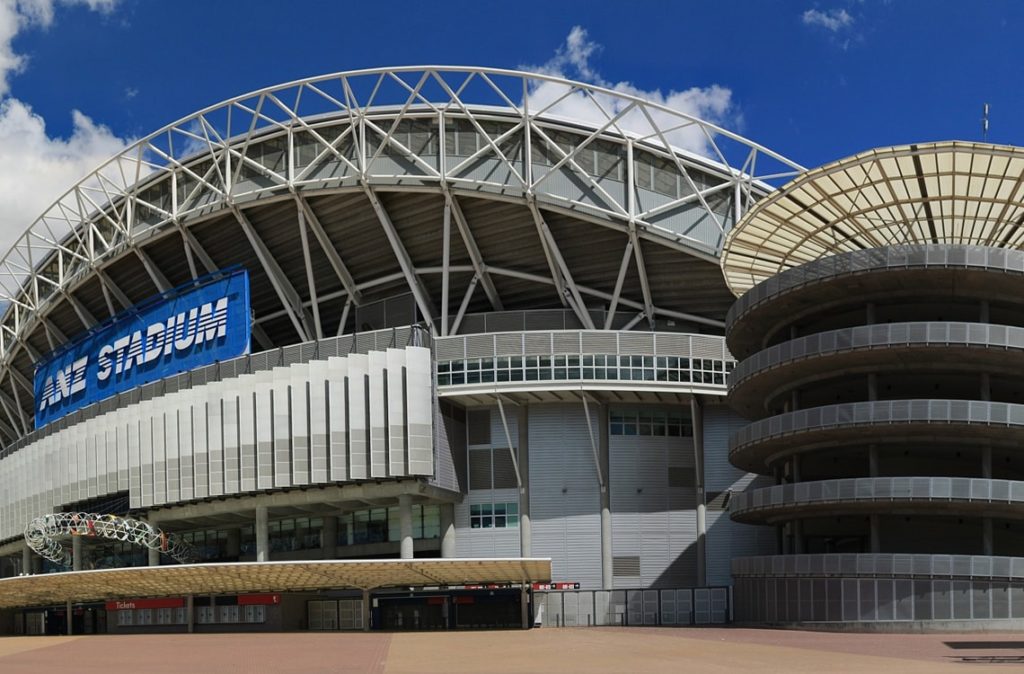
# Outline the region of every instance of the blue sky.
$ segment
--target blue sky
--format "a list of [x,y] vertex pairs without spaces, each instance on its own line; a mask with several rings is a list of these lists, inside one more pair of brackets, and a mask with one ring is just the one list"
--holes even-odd
[[[244,2],[176,0],[0,0],[0,101],[0,183],[0,242],[8,241],[77,177],[130,140],[222,99],[257,88],[311,75],[380,65],[449,64],[506,67],[552,64],[569,76],[615,84],[625,82],[658,97],[690,89],[727,95],[713,114],[723,125],[808,167],[876,146],[944,139],[980,140],[981,103],[991,103],[991,142],[1024,144],[1024,96],[1019,85],[1024,59],[1024,2],[978,2],[821,0],[705,2],[442,2]],[[585,32],[575,51],[565,42],[576,25]]]

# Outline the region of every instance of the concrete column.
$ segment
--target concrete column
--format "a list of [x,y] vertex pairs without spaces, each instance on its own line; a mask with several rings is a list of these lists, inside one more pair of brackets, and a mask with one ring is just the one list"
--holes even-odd
[[701,588],[707,585],[706,550],[706,513],[703,436],[703,409],[697,396],[692,396],[690,404],[691,418],[692,422],[695,474],[696,502],[696,585]]
[[414,556],[414,550],[412,526],[412,502],[411,495],[407,494],[400,494],[398,498],[399,508],[400,530],[400,557],[403,559],[412,559]]
[[794,454],[791,458],[791,478],[793,483],[801,482],[801,456],[798,454]]
[[874,401],[878,400],[878,389],[877,374],[873,373],[869,373],[867,382],[868,392],[868,401]]
[[994,553],[993,528],[993,520],[989,517],[984,517],[982,521],[983,525],[983,554],[991,557]]
[[336,554],[338,530],[338,516],[324,516],[322,519],[323,523],[321,533],[321,557],[324,559],[331,559],[335,558]]
[[992,450],[990,446],[987,446],[982,448],[982,456],[981,477],[987,479],[992,479],[992,472],[993,468],[992,459]]
[[73,634],[73,625],[72,602],[68,599],[65,606],[66,610],[66,634],[69,636]]
[[612,521],[610,507],[610,484],[609,431],[608,408],[606,404],[600,404],[598,411],[598,456],[604,483],[601,489],[600,499],[601,507],[600,513],[602,588],[606,590],[611,590],[613,586],[613,554]]
[[241,530],[237,528],[234,528],[226,530],[225,552],[225,556],[231,558],[238,558],[241,553]]
[[160,551],[157,549],[147,549],[147,562],[148,566],[160,566],[161,563],[160,558]]
[[773,468],[773,473],[775,480],[775,485],[782,485],[785,481],[784,468],[784,464],[776,464]]
[[980,398],[984,401],[991,401],[991,376],[988,372],[980,374]]
[[521,586],[520,600],[521,606],[521,623],[522,629],[529,629],[530,625],[529,602],[528,584],[524,582]]
[[979,309],[979,322],[984,323],[990,323],[990,305],[987,300],[983,300],[980,304]]
[[785,546],[785,525],[781,524],[775,524],[776,536],[776,554],[782,555],[786,553]]
[[256,544],[256,562],[265,562],[270,560],[270,554],[268,522],[268,511],[266,506],[257,506],[255,510],[255,522],[254,529]]
[[362,600],[361,604],[362,610],[362,621],[363,631],[370,631],[370,621],[371,617],[370,602],[370,594],[369,590],[362,590]]
[[81,536],[75,535],[71,537],[72,539],[73,571],[81,571],[84,567],[84,562],[83,541]]
[[875,553],[879,553],[881,548],[880,541],[880,517],[877,515],[869,515],[870,531],[870,552]]
[[457,556],[456,535],[456,531],[454,517],[454,504],[450,503],[443,503],[439,505],[440,513],[441,543],[441,558],[453,558]]
[[876,308],[874,303],[870,302],[866,304],[865,320],[868,325],[876,323]]
[[869,477],[879,477],[879,454],[877,445],[871,444],[868,449]]
[[187,633],[194,633],[194,599],[192,594],[188,594],[186,597],[186,615]]
[[520,473],[521,483],[519,502],[520,519],[519,523],[520,543],[520,553],[522,557],[532,557],[532,542],[530,496],[529,455],[529,431],[528,427],[529,419],[529,406],[524,404],[517,407],[517,426],[518,438],[517,459]]
[[797,554],[802,554],[804,550],[803,531],[802,520],[797,519],[792,521],[793,529],[794,553]]
[[21,563],[21,574],[27,575],[32,573],[32,550],[26,544],[22,550]]

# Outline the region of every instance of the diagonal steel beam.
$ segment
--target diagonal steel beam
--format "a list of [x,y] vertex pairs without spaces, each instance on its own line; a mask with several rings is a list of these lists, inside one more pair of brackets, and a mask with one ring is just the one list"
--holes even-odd
[[91,329],[99,323],[95,316],[69,291],[63,290],[60,292],[67,300],[86,329]]
[[504,307],[485,264],[467,220],[456,197],[444,186],[446,204],[450,204],[452,214],[477,276],[492,307],[496,311],[503,311]]
[[121,304],[123,309],[129,308],[134,305],[131,301],[107,273],[104,269],[97,269],[97,274],[102,284],[114,297]]
[[[594,330],[595,327],[580,293],[554,239],[549,227],[542,216],[534,198],[530,195],[528,199],[528,204],[539,235],[549,257],[549,265],[553,265],[552,275],[558,285],[560,285],[559,290],[567,289],[572,301],[568,302],[580,320],[585,329]],[[558,284],[559,277],[563,280],[563,284]]]
[[615,314],[630,261],[632,258],[633,242],[631,238],[627,243],[620,266],[608,311],[604,326],[604,330],[610,330],[613,324]]
[[359,306],[362,299],[362,294],[347,267],[344,263],[335,247],[327,235],[319,219],[306,199],[299,195],[295,195],[295,199],[300,212],[304,214],[306,224],[314,235],[339,279],[355,305]]
[[652,329],[654,328],[654,306],[649,281],[646,272],[646,267],[640,243],[637,237],[635,221],[630,221],[630,240],[633,245],[633,253],[641,286],[641,290],[644,303],[644,310],[648,321]]
[[311,330],[300,297],[257,232],[248,218],[237,206],[232,206],[232,210],[240,226],[257,256],[300,338],[304,341],[310,341]]
[[306,275],[316,339],[323,339],[323,334],[315,281],[308,239],[306,218],[303,208],[298,208],[298,225]]
[[174,287],[160,270],[150,256],[138,245],[133,248],[156,287],[162,293],[170,290]]
[[434,318],[435,313],[429,295],[415,271],[413,263],[406,250],[390,217],[373,190],[367,183],[363,183],[364,190],[371,204],[386,235],[414,297],[421,313],[431,326],[431,334],[436,337],[437,333]]

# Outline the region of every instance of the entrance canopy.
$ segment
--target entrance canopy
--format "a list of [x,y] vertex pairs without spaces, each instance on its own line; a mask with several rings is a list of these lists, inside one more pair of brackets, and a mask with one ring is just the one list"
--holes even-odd
[[282,592],[351,589],[369,590],[393,587],[454,586],[491,583],[525,584],[551,581],[551,559],[509,558],[505,559],[424,559],[351,561],[342,560],[223,563],[108,569],[15,577],[0,580],[0,609],[99,601],[126,598],[264,592]]

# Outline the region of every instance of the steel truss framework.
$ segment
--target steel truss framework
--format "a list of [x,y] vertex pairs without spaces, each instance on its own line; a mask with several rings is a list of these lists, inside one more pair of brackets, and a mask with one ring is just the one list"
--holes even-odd
[[158,551],[184,564],[193,562],[196,556],[193,547],[174,534],[169,534],[146,522],[129,518],[94,513],[72,512],[45,515],[32,520],[26,528],[24,534],[27,545],[39,555],[65,567],[71,568],[73,564],[73,552],[60,540],[74,536],[96,537],[125,542]]
[[[658,316],[721,326],[721,321],[657,304],[646,272],[641,240],[652,241],[715,263],[729,226],[775,181],[798,174],[802,167],[729,131],[671,108],[612,90],[539,74],[469,67],[410,67],[346,72],[297,81],[253,92],[202,110],[139,140],[83,178],[32,224],[0,262],[0,299],[11,302],[0,323],[0,435],[12,438],[31,430],[32,384],[11,362],[22,351],[35,363],[42,357],[26,338],[41,328],[49,347],[60,347],[68,337],[46,317],[51,308],[66,301],[85,329],[108,317],[93,315],[72,292],[88,280],[97,278],[110,316],[133,304],[104,268],[115,260],[133,254],[158,290],[173,286],[144,244],[172,231],[180,233],[189,270],[193,278],[218,267],[189,227],[217,213],[231,213],[273,287],[282,309],[255,316],[254,339],[263,349],[274,346],[260,324],[286,316],[301,342],[342,332],[351,306],[359,306],[365,290],[386,283],[406,283],[420,312],[440,335],[456,332],[478,286],[496,311],[504,306],[493,279],[498,276],[547,285],[587,329],[595,327],[586,302],[637,312],[629,327]],[[356,280],[345,263],[345,252],[332,245],[309,202],[310,196],[325,191],[362,193],[371,205],[401,271],[390,276]],[[459,200],[467,193],[526,204],[535,226],[548,274],[489,265],[480,252]],[[624,248],[613,293],[577,283],[545,218],[553,210],[623,232]],[[400,190],[443,194],[444,255],[439,265],[416,267],[379,193]],[[251,203],[292,199],[308,285],[300,290],[284,273],[246,212]],[[675,184],[673,195],[641,203],[638,192],[659,176],[637,177],[640,156],[659,164]],[[325,256],[344,291],[319,296],[309,260],[314,246]],[[598,176],[601,160],[594,148],[609,150],[625,187],[617,192]],[[708,226],[704,230],[665,227],[666,217],[690,209]],[[345,304],[339,327],[325,325],[318,302],[342,299]],[[630,267],[637,269],[642,298],[624,297],[623,282]],[[448,253],[456,235],[469,255],[469,265],[452,265]],[[424,288],[424,275],[441,275],[440,308]],[[472,274],[466,289],[452,287],[452,274]],[[462,137],[473,138],[473,150],[448,151]],[[487,176],[475,171],[483,161],[496,166]],[[449,315],[449,299],[455,302],[462,300],[454,321]],[[424,143],[417,129],[435,137]],[[335,167],[323,175],[325,162]]]

